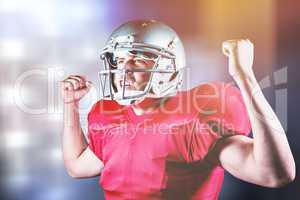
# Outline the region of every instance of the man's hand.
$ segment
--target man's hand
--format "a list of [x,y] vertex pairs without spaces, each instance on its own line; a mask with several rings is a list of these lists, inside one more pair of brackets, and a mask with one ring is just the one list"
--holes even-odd
[[61,91],[64,102],[65,103],[76,103],[88,93],[92,85],[92,84],[89,80],[88,82],[84,76],[75,75],[71,75],[61,82]]
[[253,64],[254,46],[252,42],[250,40],[246,39],[239,39],[235,40],[228,40],[223,42],[222,47],[223,53],[228,57],[229,67],[229,74],[235,78],[236,77],[243,77],[241,78],[254,75],[253,74],[252,66]]

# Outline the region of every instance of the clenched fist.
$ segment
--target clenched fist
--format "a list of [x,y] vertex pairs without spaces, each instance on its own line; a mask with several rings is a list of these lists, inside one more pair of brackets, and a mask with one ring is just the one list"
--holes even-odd
[[68,76],[65,80],[61,81],[61,91],[64,103],[74,103],[79,102],[79,100],[85,96],[89,91],[92,85],[92,84],[89,80],[88,82],[84,76],[74,75]]
[[238,76],[242,77],[249,76],[253,74],[252,67],[253,63],[254,51],[254,46],[252,42],[250,40],[246,39],[238,39],[234,40],[228,40],[223,42],[222,47],[223,53],[228,57],[229,69],[229,74],[234,77]]

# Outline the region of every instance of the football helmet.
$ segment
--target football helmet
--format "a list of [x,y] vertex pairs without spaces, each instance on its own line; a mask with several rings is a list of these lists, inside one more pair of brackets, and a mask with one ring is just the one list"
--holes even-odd
[[[100,56],[104,64],[104,69],[99,72],[101,90],[103,99],[108,99],[115,100],[122,105],[129,105],[138,100],[148,97],[161,98],[159,97],[171,96],[175,95],[182,84],[183,74],[183,70],[185,67],[185,54],[183,45],[180,39],[174,30],[168,26],[160,22],[153,20],[134,20],[123,24],[113,31],[101,52]],[[155,63],[151,69],[140,69],[136,68],[132,69],[119,69],[117,59],[121,54],[127,54],[139,57],[146,60],[151,60]],[[125,83],[129,73],[134,73],[137,72],[143,72],[150,73],[149,79],[143,90],[127,90]],[[116,74],[122,75],[123,85],[122,89],[117,89],[117,88],[113,81]]]

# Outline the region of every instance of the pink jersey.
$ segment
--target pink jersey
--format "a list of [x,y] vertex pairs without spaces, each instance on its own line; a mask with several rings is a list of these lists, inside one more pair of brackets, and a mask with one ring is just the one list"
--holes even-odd
[[[89,131],[89,147],[104,164],[103,170],[100,177],[100,183],[108,200],[117,200],[132,199],[145,200],[168,199],[172,200],[201,199],[217,199],[223,182],[224,170],[210,152],[217,140],[225,136],[238,134],[247,135],[251,129],[250,122],[239,89],[232,85],[219,82],[208,82],[187,91],[183,91],[172,97],[161,107],[151,113],[140,116],[136,115],[131,106],[120,106],[116,101],[100,101],[95,104],[88,115]],[[219,135],[216,129],[225,128],[229,131],[224,135]],[[207,126],[213,121],[216,125]]]

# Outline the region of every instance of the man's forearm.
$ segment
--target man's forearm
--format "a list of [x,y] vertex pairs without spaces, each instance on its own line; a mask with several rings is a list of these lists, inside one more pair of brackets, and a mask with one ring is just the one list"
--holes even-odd
[[281,124],[273,110],[265,98],[253,73],[242,78],[239,76],[234,78],[238,85],[240,89],[245,103],[247,108],[248,113],[251,123],[253,135],[253,155],[258,165],[265,168],[275,176],[278,176],[278,178],[287,176],[293,179],[295,175],[295,166],[294,161],[286,136],[283,128]]
[[81,128],[79,115],[78,110],[78,103],[70,103],[68,104],[64,104],[64,124],[62,137],[62,141],[63,155],[65,163],[66,164],[68,164],[68,162],[72,162],[73,160],[77,159],[87,146],[87,143]]

